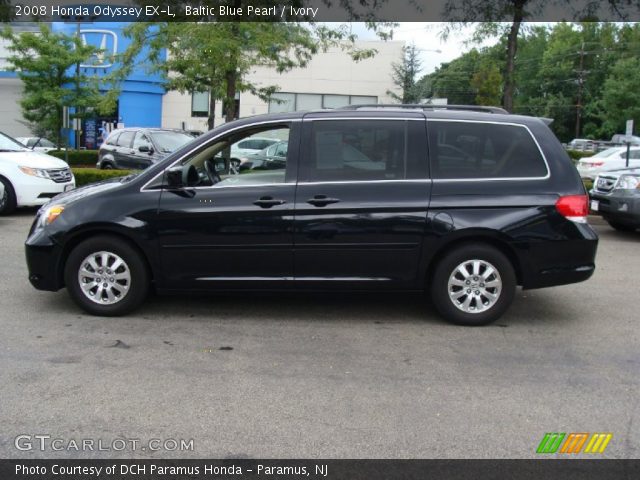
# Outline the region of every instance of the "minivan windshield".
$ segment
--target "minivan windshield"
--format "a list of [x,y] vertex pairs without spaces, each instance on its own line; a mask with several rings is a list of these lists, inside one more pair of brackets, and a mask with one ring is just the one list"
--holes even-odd
[[5,152],[10,151],[23,151],[27,149],[21,144],[7,135],[0,133],[0,150]]
[[164,153],[171,153],[194,139],[194,137],[185,133],[170,131],[156,131],[150,133],[153,142],[160,151]]

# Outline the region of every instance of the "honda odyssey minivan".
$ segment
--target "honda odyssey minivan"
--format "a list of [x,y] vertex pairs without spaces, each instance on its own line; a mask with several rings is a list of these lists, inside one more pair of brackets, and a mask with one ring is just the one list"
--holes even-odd
[[[426,292],[443,318],[459,324],[484,325],[500,317],[512,302],[516,286],[531,289],[584,281],[593,274],[598,237],[587,223],[588,197],[576,170],[544,119],[512,115],[495,108],[447,106],[375,106],[306,112],[280,113],[237,120],[204,134],[141,173],[86,186],[55,198],[40,210],[25,244],[30,281],[37,289],[55,291],[65,287],[77,304],[92,315],[124,315],[140,305],[151,288],[159,293],[245,291],[333,291]],[[286,159],[272,169],[235,171],[229,167],[233,145],[254,135],[287,141]]]

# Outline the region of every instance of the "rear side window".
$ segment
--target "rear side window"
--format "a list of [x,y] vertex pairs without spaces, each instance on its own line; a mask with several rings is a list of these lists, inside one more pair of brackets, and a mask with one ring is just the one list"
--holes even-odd
[[386,120],[333,120],[312,122],[311,138],[308,158],[304,161],[302,177],[305,181],[339,181],[398,180],[427,177],[426,155],[426,134],[424,121]]
[[524,126],[504,124],[442,121],[428,121],[431,174],[434,179],[529,178],[545,177],[548,172],[543,156],[528,130]]
[[122,132],[112,132],[114,133],[110,134],[106,142],[106,144],[114,146],[118,144],[117,143],[118,138],[121,133]]
[[130,147],[135,134],[135,132],[133,131],[125,131],[123,132],[122,132],[117,141],[117,145],[123,147]]

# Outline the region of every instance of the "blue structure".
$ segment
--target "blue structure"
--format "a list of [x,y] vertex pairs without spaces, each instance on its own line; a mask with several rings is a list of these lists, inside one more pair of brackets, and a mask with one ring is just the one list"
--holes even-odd
[[[121,91],[116,114],[110,118],[99,117],[84,122],[81,146],[88,148],[95,148],[99,145],[100,129],[106,123],[108,130],[119,124],[129,127],[160,127],[162,116],[162,100],[164,92],[162,75],[149,73],[148,65],[141,63],[147,56],[147,51],[143,49],[132,72],[120,86]],[[122,54],[132,42],[124,36],[123,31],[129,23],[125,22],[98,22],[92,23],[54,22],[51,29],[55,32],[63,32],[69,35],[76,35],[79,29],[82,40],[105,51],[105,54],[96,55],[85,64],[81,65],[83,72],[88,75],[104,77],[112,73],[119,65],[110,63],[109,56],[113,54]],[[72,132],[69,139],[72,146],[76,143]],[[110,85],[104,84],[104,92]]]

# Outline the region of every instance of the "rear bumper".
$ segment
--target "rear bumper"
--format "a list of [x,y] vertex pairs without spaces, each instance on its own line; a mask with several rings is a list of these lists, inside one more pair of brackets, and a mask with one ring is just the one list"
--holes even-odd
[[594,230],[587,224],[581,224],[570,222],[565,231],[565,238],[556,241],[535,243],[529,244],[529,248],[523,263],[524,268],[522,283],[523,289],[533,289],[581,282],[590,278],[595,270],[595,260],[598,242],[598,237]]

